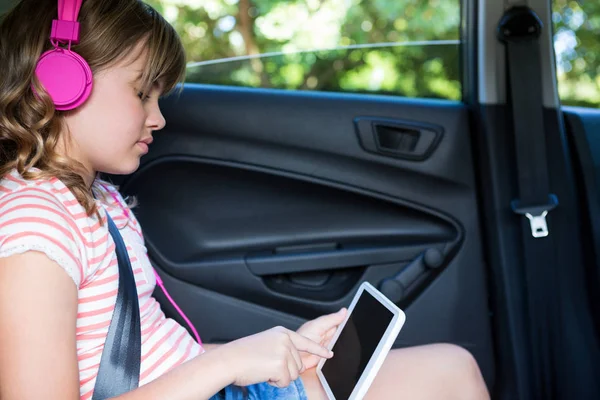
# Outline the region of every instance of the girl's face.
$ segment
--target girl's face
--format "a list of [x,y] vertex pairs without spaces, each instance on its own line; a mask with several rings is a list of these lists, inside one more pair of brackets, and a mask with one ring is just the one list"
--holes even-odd
[[[98,171],[113,174],[129,174],[135,171],[139,166],[140,157],[147,153],[149,144],[152,140],[152,133],[163,128],[165,124],[165,120],[160,111],[158,103],[160,88],[157,84],[150,93],[140,93],[140,77],[143,70],[145,59],[143,55],[133,59],[130,55],[120,63],[94,75],[94,86],[90,97],[82,106],[66,115],[65,120],[71,141],[66,150],[67,155],[82,163],[91,175],[84,177],[89,185]],[[134,51],[130,54],[139,55],[139,51]]]

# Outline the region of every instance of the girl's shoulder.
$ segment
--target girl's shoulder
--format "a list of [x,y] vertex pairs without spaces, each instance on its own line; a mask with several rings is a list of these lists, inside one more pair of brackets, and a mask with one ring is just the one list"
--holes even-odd
[[17,171],[14,170],[0,178],[0,258],[32,250],[42,252],[63,267],[79,287],[86,276],[86,252],[94,237],[91,227],[97,223],[95,216],[90,217],[68,188],[58,178],[25,180]]
[[22,206],[29,204],[35,204],[39,201],[45,201],[51,203],[55,207],[59,208],[65,211],[72,209],[75,204],[79,204],[75,197],[67,187],[58,178],[48,178],[28,180],[22,177],[16,170],[12,171],[0,178],[0,210],[10,203],[18,203]]

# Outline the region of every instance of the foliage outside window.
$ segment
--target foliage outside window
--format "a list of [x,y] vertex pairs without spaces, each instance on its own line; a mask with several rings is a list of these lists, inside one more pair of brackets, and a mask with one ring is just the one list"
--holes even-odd
[[566,105],[583,106],[596,108],[600,107],[600,0],[583,0],[579,1],[565,0],[554,0],[553,7],[554,37],[554,45],[556,56],[558,85],[559,93],[562,103]]
[[188,55],[188,82],[267,88],[392,94],[398,96],[435,98],[459,100],[461,96],[459,44],[460,34],[460,0],[160,0],[147,0],[173,24],[181,36]]

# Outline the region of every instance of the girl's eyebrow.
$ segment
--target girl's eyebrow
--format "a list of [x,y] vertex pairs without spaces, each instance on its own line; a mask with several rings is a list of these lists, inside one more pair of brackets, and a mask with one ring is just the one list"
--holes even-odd
[[143,71],[139,71],[136,77],[133,81],[134,82],[138,82],[142,79],[143,73]]
[[142,77],[142,73],[139,73],[139,74],[134,77],[136,78],[133,78],[129,81],[131,85],[137,85],[140,81]]
[[[160,91],[163,89],[163,85],[161,81],[159,80],[152,82],[152,88]],[[139,83],[141,80],[143,76],[144,70],[139,70],[141,71],[134,71],[138,73],[137,74],[136,78],[132,80],[132,83]]]

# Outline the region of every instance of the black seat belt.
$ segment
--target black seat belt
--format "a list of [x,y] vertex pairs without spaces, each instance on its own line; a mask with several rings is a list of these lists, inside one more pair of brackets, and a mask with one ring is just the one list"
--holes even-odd
[[555,300],[549,293],[555,286],[552,281],[556,262],[554,254],[554,239],[547,218],[550,211],[558,206],[558,198],[550,192],[550,184],[547,161],[546,132],[544,128],[539,39],[543,24],[532,10],[524,6],[516,6],[506,11],[498,26],[498,38],[505,44],[510,79],[507,86],[512,105],[512,110],[518,181],[518,198],[511,202],[511,207],[514,213],[523,216],[523,249],[528,308],[531,353],[533,365],[532,374],[535,399],[552,399],[556,395],[552,351],[557,342],[556,333],[560,328],[555,328],[560,322],[552,305]]
[[107,212],[107,220],[110,233],[115,243],[119,269],[118,290],[115,308],[109,328],[94,389],[92,400],[103,400],[121,395],[138,387],[140,374],[141,352],[141,332],[138,296],[133,273],[125,244],[116,226]]
[[543,112],[540,53],[538,40],[542,27],[541,22],[533,11],[527,7],[519,6],[512,8],[505,13],[498,28],[499,39],[506,44],[510,79],[510,88],[517,159],[519,198],[512,203],[513,212],[526,216],[529,221],[532,238],[545,237],[549,235],[546,219],[547,214],[559,204],[557,198],[549,192],[548,166],[546,156],[546,141],[543,120]]

